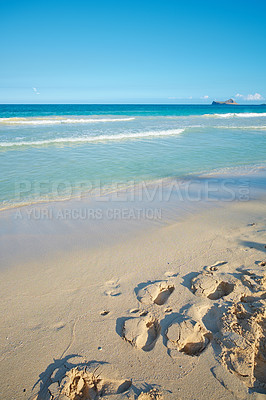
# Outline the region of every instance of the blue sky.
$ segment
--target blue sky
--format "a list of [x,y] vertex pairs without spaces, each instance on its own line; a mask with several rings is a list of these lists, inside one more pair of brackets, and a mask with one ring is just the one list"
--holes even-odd
[[233,97],[240,103],[261,104],[266,96],[266,54],[265,50],[266,28],[266,0],[227,0],[223,1],[193,0],[180,1],[176,0],[122,0],[83,0],[68,1],[54,0],[0,0],[0,103],[202,103],[210,103],[213,99],[222,100]]

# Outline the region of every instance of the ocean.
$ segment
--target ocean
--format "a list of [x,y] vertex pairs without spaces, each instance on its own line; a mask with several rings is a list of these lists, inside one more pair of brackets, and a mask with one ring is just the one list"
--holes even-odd
[[44,200],[49,201],[74,197],[82,193],[90,193],[99,188],[104,191],[114,190],[144,182],[150,182],[170,178],[181,179],[214,172],[224,173],[230,170],[245,171],[250,168],[266,167],[266,106],[253,105],[225,106],[200,105],[75,105],[0,105],[0,164],[1,168],[0,187],[0,209],[7,208],[23,204],[28,204]]

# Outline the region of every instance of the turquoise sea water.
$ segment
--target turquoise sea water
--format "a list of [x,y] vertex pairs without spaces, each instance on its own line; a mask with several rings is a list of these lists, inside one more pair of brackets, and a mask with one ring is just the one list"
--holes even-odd
[[99,187],[104,189],[117,188],[124,185],[131,185],[141,181],[151,181],[163,178],[196,175],[215,170],[239,167],[266,165],[266,106],[163,105],[0,105],[0,165],[1,169],[0,190],[0,208],[20,203],[26,203],[41,199],[50,200],[67,197]]

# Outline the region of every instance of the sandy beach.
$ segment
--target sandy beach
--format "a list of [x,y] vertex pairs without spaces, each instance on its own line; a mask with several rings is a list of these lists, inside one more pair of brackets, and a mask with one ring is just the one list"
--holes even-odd
[[[21,399],[96,399],[100,397],[114,399],[262,399],[266,397],[265,355],[265,197],[243,202],[231,202],[189,213],[179,221],[144,225],[127,233],[120,221],[121,232],[114,231],[113,239],[107,243],[103,240],[90,247],[84,238],[88,221],[64,221],[55,232],[54,221],[14,220],[15,209],[2,214],[2,231],[1,252],[5,261],[1,270],[1,359],[0,396],[2,400]],[[108,227],[115,226],[112,220]]]
[[1,42],[0,89],[0,400],[266,400],[266,53],[263,49],[266,36],[266,1],[157,1],[11,0],[0,2],[0,34]]

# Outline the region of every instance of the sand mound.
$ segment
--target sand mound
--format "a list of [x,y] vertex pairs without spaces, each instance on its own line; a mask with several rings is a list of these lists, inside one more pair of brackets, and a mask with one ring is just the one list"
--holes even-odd
[[53,390],[53,400],[68,400],[66,399],[74,400],[96,400],[104,396],[106,396],[123,393],[129,389],[132,383],[131,381],[127,380],[113,380],[103,379],[93,373],[89,372],[85,369],[80,369],[76,367],[67,372],[65,377],[58,388],[57,393]]
[[62,389],[62,393],[66,395],[70,400],[92,400],[97,398],[98,392],[98,387],[100,380],[96,377],[95,377],[93,373],[89,373],[84,370],[79,370],[77,367],[68,372],[66,377],[66,381],[63,385]]
[[153,389],[146,393],[142,393],[138,396],[138,400],[163,400],[163,397],[161,393],[156,389]]

